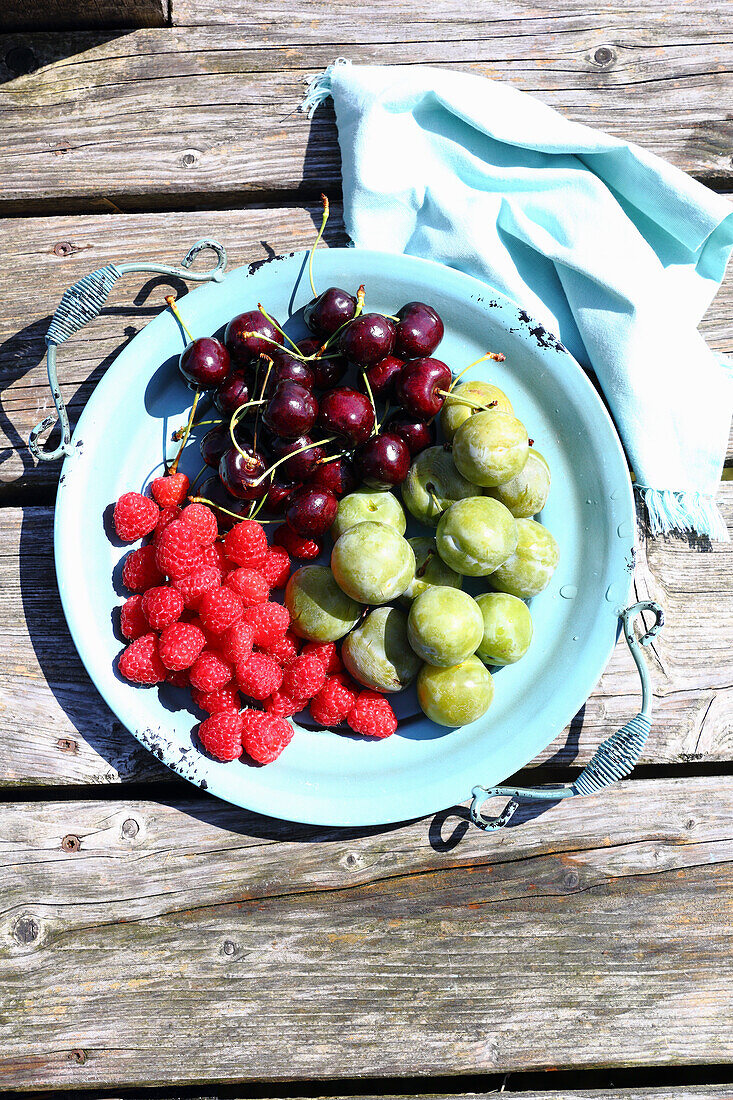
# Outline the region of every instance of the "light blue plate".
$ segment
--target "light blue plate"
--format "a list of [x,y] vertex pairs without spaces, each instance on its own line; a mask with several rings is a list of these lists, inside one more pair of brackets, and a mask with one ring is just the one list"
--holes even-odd
[[[535,637],[526,658],[495,675],[496,696],[488,715],[470,726],[451,731],[420,717],[405,722],[393,737],[380,742],[301,728],[279,760],[265,768],[214,762],[197,750],[192,735],[198,721],[185,706],[186,694],[170,688],[137,689],[118,678],[113,665],[122,645],[113,632],[114,609],[123,602],[119,564],[127,549],[110,543],[102,517],[124,490],[143,488],[160,470],[164,443],[190,407],[191,395],[180,380],[175,364],[182,347],[180,329],[169,311],[155,319],[122,351],[95,390],[77,425],[73,453],[64,462],[56,509],[55,550],[58,581],[66,617],[79,654],[99,692],[126,727],[174,771],[229,802],[276,817],[315,824],[361,826],[394,822],[431,813],[466,800],[475,785],[492,786],[525,765],[552,741],[584,703],[602,673],[615,644],[619,613],[629,593],[634,529],[633,497],[625,459],[611,419],[579,365],[553,338],[515,306],[474,279],[437,264],[414,258],[347,249],[318,250],[315,264],[317,285],[367,286],[367,308],[393,314],[406,300],[424,300],[439,309],[447,331],[438,353],[456,372],[488,350],[504,351],[506,362],[481,364],[470,376],[487,378],[504,389],[552,469],[552,491],[541,517],[560,544],[560,563],[550,587],[532,602]],[[194,289],[179,305],[194,335],[212,334],[236,314],[261,303],[280,320],[290,317],[310,299],[304,253],[271,261],[255,270],[237,269],[220,282]],[[413,695],[399,700],[402,715],[415,710]],[[198,452],[194,445],[187,472],[198,470]]]

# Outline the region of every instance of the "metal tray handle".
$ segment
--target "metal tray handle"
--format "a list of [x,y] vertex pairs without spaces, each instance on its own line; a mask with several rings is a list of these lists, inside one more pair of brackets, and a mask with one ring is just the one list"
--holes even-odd
[[[639,672],[642,691],[642,705],[638,714],[601,744],[574,783],[568,786],[552,786],[537,788],[523,788],[500,786],[489,788],[478,786],[473,788],[469,815],[474,825],[483,830],[490,831],[504,827],[511,819],[523,800],[534,801],[556,801],[569,797],[593,794],[632,772],[641,754],[651,727],[651,689],[648,671],[641,653],[641,646],[648,646],[664,624],[664,614],[660,605],[652,601],[641,601],[619,612],[624,635]],[[636,616],[645,610],[655,614],[655,624],[638,641],[634,634],[633,625]],[[496,796],[507,797],[508,801],[498,816],[491,818],[484,817],[480,811],[486,801]]]
[[[40,437],[55,424],[56,416],[48,416],[33,428],[29,436],[28,445],[33,457],[39,461],[53,461],[70,453],[71,435],[68,416],[58,383],[56,364],[56,348],[77,332],[100,313],[114,284],[123,275],[135,272],[162,274],[198,282],[221,281],[227,261],[226,250],[215,240],[202,239],[191,247],[184,258],[180,268],[160,264],[140,263],[111,264],[86,275],[75,284],[65,291],[51,321],[46,335],[48,380],[61,429],[61,443],[54,451],[43,450]],[[203,272],[191,272],[189,268],[196,256],[204,250],[212,250],[217,256],[216,266]]]

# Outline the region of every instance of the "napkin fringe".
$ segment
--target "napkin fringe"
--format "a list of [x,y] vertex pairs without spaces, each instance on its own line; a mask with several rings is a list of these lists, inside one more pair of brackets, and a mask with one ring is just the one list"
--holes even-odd
[[696,492],[685,491],[679,492],[667,489],[658,489],[636,486],[644,501],[647,511],[650,530],[652,535],[667,534],[674,532],[689,532],[701,536],[706,536],[712,540],[725,542],[730,541],[729,533],[713,497]]
[[350,65],[351,61],[344,58],[337,58],[326,70],[310,80],[306,94],[300,106],[300,110],[305,112],[310,119],[317,108],[332,96],[332,87],[331,80],[333,71],[336,66]]

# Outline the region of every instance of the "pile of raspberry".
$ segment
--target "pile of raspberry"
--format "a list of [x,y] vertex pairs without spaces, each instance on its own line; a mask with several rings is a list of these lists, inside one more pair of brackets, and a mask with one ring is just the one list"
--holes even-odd
[[287,719],[308,707],[315,722],[327,728],[345,722],[356,733],[382,739],[394,733],[398,722],[388,701],[381,694],[361,688],[344,670],[335,643],[305,643],[290,630],[290,614],[282,604],[270,599],[271,590],[284,588],[290,574],[291,555],[305,561],[318,554],[320,547],[309,540],[294,538],[288,528],[279,528],[270,547],[262,524],[245,518],[221,536],[215,513],[203,503],[186,503],[189,479],[178,473],[153,480],[150,497],[134,492],[123,493],[114,508],[114,528],[120,540],[127,543],[149,538],[146,544],[130,551],[123,562],[122,584],[132,593],[120,609],[120,631],[129,643],[118,658],[118,672],[133,684],[153,685],[165,682],[190,689],[195,706],[210,716],[199,725],[198,734],[202,747],[217,760],[230,761],[245,756],[259,765],[273,762],[291,741],[295,728]]

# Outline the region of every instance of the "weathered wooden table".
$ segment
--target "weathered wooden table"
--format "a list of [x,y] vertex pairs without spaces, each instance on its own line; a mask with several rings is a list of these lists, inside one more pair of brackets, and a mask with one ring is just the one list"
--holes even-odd
[[[644,0],[632,5],[570,1],[540,9],[518,0],[420,5],[413,0],[350,6],[305,0],[296,9],[280,0],[173,0],[171,25],[138,30],[10,31],[0,38],[0,358],[1,399],[0,580],[0,849],[0,1087],[10,1090],[134,1090],[155,1085],[170,1093],[270,1096],[492,1092],[502,1086],[531,1097],[733,1097],[733,1016],[733,552],[730,545],[640,537],[636,589],[664,602],[668,625],[648,657],[657,696],[653,735],[635,777],[600,796],[559,805],[494,837],[467,827],[464,808],[394,828],[346,832],[291,826],[226,807],[176,780],[134,741],[95,694],[73,649],[59,606],[53,569],[52,519],[57,467],[34,468],[22,441],[50,405],[43,367],[43,335],[62,291],[89,270],[129,256],[176,263],[193,240],[208,234],[224,241],[234,265],[310,244],[323,190],[340,194],[339,156],[332,112],[322,107],[311,122],[297,110],[307,77],[341,54],[357,60],[448,65],[512,82],[585,122],[638,141],[719,190],[733,185],[733,8],[715,0]],[[159,279],[116,287],[103,314],[62,355],[63,390],[77,414],[114,355],[160,308],[169,284]],[[639,681],[621,643],[592,698],[524,779],[567,780],[635,709]],[[733,352],[733,281],[729,278],[702,327],[713,348]],[[733,522],[733,482],[722,482],[720,506]],[[328,229],[327,244],[344,241],[337,216]]]

